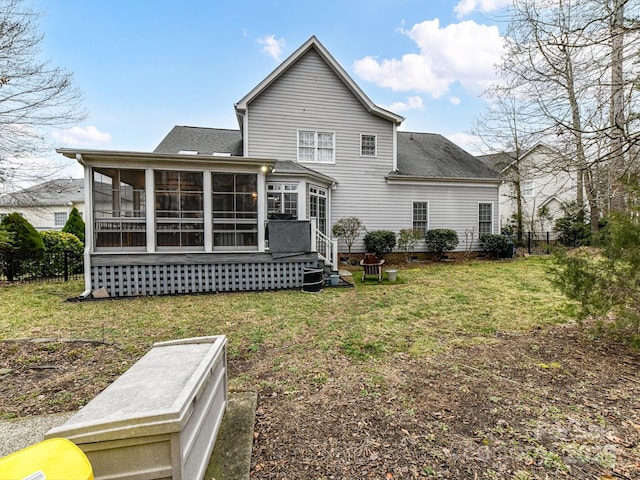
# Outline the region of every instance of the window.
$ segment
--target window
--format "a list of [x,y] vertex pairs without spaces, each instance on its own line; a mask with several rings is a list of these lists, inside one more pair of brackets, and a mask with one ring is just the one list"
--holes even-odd
[[493,223],[492,219],[493,213],[493,203],[479,203],[478,217],[479,231],[479,235],[485,234],[489,234],[493,233]]
[[277,218],[282,216],[286,218],[297,219],[298,191],[298,184],[289,184],[267,183],[267,210],[269,218]]
[[361,156],[367,156],[376,157],[376,135],[361,135]]
[[144,170],[105,168],[93,168],[93,197],[95,244],[95,248],[122,248],[145,247],[146,242],[145,175]]
[[213,213],[213,239],[214,247],[257,247],[257,174],[212,173]]
[[199,172],[175,171],[154,171],[156,217],[156,243],[158,247],[204,247],[203,173]]
[[413,202],[413,229],[421,230],[422,232],[426,233],[429,227],[428,222],[428,202]]
[[68,216],[69,215],[65,212],[54,212],[54,226],[57,227],[63,227],[66,223]]
[[534,191],[534,181],[532,180],[523,180],[521,184],[522,190],[522,196],[526,198],[530,198],[534,197],[535,192]]
[[305,162],[334,163],[335,138],[334,133],[330,132],[302,131],[298,131],[298,162]]

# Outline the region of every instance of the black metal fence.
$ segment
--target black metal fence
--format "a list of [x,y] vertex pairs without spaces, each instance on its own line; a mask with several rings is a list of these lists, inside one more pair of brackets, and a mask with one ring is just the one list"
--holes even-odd
[[42,255],[22,254],[10,251],[0,251],[0,282],[12,282],[65,281],[82,278],[84,269],[83,262],[83,253],[68,251],[60,251],[46,252]]
[[534,254],[549,254],[554,245],[558,244],[559,237],[558,232],[553,231],[539,232],[530,232],[524,232],[522,243],[515,242],[517,247],[531,255]]

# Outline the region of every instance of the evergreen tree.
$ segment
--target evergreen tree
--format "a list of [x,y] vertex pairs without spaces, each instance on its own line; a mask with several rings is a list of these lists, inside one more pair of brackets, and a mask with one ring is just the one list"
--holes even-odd
[[31,273],[32,274],[37,271],[44,254],[44,244],[41,235],[35,229],[22,215],[14,212],[4,217],[0,223],[0,229],[7,231],[11,238],[11,243],[2,248],[6,254],[2,256],[0,263],[0,268],[6,278],[10,281],[20,277],[25,274]]
[[85,224],[79,212],[75,206],[71,212],[61,232],[70,233],[74,235],[84,244],[85,240]]

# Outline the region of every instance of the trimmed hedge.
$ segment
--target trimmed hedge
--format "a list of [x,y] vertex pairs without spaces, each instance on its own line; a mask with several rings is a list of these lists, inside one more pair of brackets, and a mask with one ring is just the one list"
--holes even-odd
[[366,234],[363,240],[368,252],[374,253],[377,257],[382,258],[387,254],[392,252],[396,244],[396,236],[393,231],[383,230],[378,230],[374,231],[371,231]]
[[425,235],[425,242],[428,249],[436,254],[437,260],[441,260],[445,252],[454,250],[460,242],[456,231],[449,229],[433,229],[427,231]]

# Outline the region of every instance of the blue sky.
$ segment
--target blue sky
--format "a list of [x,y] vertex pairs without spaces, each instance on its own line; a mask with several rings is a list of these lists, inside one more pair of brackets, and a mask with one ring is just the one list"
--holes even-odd
[[473,146],[467,134],[475,116],[486,107],[479,95],[492,79],[495,65],[499,60],[505,24],[499,20],[508,0],[327,0],[320,2],[239,0],[222,2],[216,1],[115,0],[103,1],[73,0],[30,0],[34,10],[41,12],[40,28],[45,37],[42,44],[42,57],[74,73],[76,85],[82,90],[88,117],[83,123],[55,135],[53,144],[65,147],[151,151],[174,125],[238,128],[233,105],[312,35],[318,38],[374,102],[407,118],[400,129],[440,133],[473,152]]

